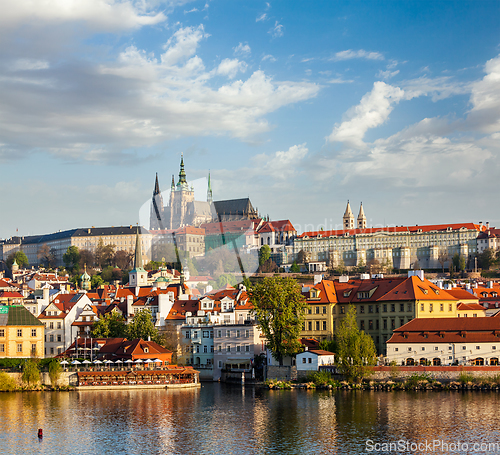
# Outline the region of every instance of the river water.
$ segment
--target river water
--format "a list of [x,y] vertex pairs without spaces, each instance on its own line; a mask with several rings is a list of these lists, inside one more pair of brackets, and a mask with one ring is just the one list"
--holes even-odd
[[[484,445],[500,443],[500,393],[422,392],[316,391],[298,390],[275,391],[207,383],[201,389],[116,391],[88,391],[65,393],[0,393],[0,453],[5,454],[247,454],[342,454],[387,453],[496,453],[497,447]],[[44,437],[40,442],[36,434],[39,427],[43,429]],[[381,445],[393,442],[393,447]]]

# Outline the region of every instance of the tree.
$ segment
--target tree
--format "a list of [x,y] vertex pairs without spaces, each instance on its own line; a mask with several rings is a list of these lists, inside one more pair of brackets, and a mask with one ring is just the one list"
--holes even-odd
[[339,275],[343,275],[346,271],[347,270],[345,264],[345,263],[343,259],[340,259],[339,263],[338,264],[335,268],[335,270]]
[[99,268],[103,269],[107,265],[111,265],[115,254],[114,249],[115,251],[115,244],[104,244],[102,237],[101,237],[96,248],[94,259],[95,263]]
[[300,264],[304,264],[308,262],[309,260],[309,255],[304,250],[300,250],[297,255],[297,263]]
[[253,305],[258,324],[265,338],[274,358],[283,366],[283,357],[293,355],[299,351],[301,345],[298,339],[305,316],[305,312],[307,305],[306,301],[301,292],[301,288],[295,279],[278,277],[266,277],[260,282],[256,283],[248,290],[249,298]]
[[298,262],[294,261],[290,269],[290,272],[293,273],[300,273],[300,268],[297,263]]
[[95,338],[121,338],[126,337],[127,327],[124,319],[121,314],[115,311],[106,314],[101,318],[93,323],[91,330],[91,336]]
[[80,259],[80,253],[78,248],[74,245],[68,247],[66,251],[63,255],[63,260],[68,270],[75,270],[78,266]]
[[94,255],[91,250],[84,249],[79,251],[80,255],[80,258],[79,263],[81,270],[85,265],[88,267],[92,267],[94,264]]
[[10,254],[7,259],[7,267],[11,268],[15,258],[16,262],[20,268],[25,267],[27,267],[29,264],[26,254],[21,250],[18,251]]
[[493,264],[494,264],[496,259],[495,256],[495,251],[491,248],[486,248],[483,252],[478,255],[478,259],[479,265],[483,270],[489,270]]
[[358,329],[356,318],[356,309],[353,305],[349,305],[346,315],[340,324],[335,334],[337,345],[337,364],[340,372],[349,380],[360,382],[363,377],[367,375],[370,365],[375,365],[376,361],[376,349],[372,338],[363,331]]
[[438,257],[438,261],[441,265],[442,267],[442,271],[444,274],[444,265],[449,259],[449,257],[447,251],[444,249],[443,249],[439,251]]
[[127,269],[130,265],[134,255],[124,250],[119,250],[115,252],[113,261],[115,266],[121,269]]
[[151,311],[148,309],[144,309],[135,314],[135,315],[131,322],[126,326],[126,330],[127,338],[132,340],[140,338],[147,341],[150,336],[151,341],[153,341],[159,344],[163,344],[163,340],[159,332],[153,324],[152,315]]
[[323,340],[319,343],[319,348],[330,352],[335,353],[338,351],[338,346],[336,341],[334,340],[325,340],[327,339]]
[[376,259],[372,259],[367,262],[366,269],[367,273],[371,274],[375,274],[380,273],[381,267],[381,266],[380,262]]
[[91,279],[91,287],[92,289],[96,289],[100,286],[104,284],[104,281],[101,276],[96,274],[97,275],[93,275]]
[[466,263],[465,258],[457,253],[456,252],[452,259],[452,262],[454,267],[456,271],[465,271],[466,265]]
[[57,387],[62,371],[62,367],[57,359],[52,359],[49,363],[48,367],[49,377],[51,381],[51,384],[53,388]]
[[269,246],[267,245],[262,245],[259,251],[259,266],[263,266],[265,262],[269,260],[271,256],[271,250]]
[[40,263],[44,263],[47,267],[50,267],[55,264],[56,258],[56,250],[54,249],[50,249],[48,245],[47,244],[43,244],[38,250],[37,256]]
[[38,367],[38,361],[35,359],[27,359],[23,366],[21,380],[22,378],[22,382],[28,386],[35,385],[39,382],[40,378],[40,371]]

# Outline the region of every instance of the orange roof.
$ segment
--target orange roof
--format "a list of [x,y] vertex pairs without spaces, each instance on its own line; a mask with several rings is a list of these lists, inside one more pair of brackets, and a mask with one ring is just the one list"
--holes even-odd
[[471,223],[456,223],[454,224],[450,224],[419,226],[420,225],[412,226],[397,226],[361,229],[340,230],[318,231],[307,231],[297,237],[299,238],[310,237],[318,237],[343,236],[346,234],[350,235],[369,234],[373,234],[379,232],[400,233],[409,232],[407,233],[428,232],[432,232],[447,231],[449,227],[454,231],[463,228],[471,230],[476,230],[479,232],[485,229],[485,227]]
[[485,309],[483,306],[476,303],[464,304],[466,303],[459,303],[457,307],[457,310],[462,311],[485,311]]

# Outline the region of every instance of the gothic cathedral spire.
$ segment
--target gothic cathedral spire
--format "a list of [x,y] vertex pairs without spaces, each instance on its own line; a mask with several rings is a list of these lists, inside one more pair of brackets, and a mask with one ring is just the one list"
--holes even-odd
[[207,197],[207,201],[208,203],[212,203],[213,202],[213,198],[211,185],[211,181],[210,172],[209,172],[208,176],[208,180]]
[[364,213],[362,202],[361,201],[360,210],[357,219],[357,225],[358,229],[366,229],[367,222],[366,221],[366,217]]

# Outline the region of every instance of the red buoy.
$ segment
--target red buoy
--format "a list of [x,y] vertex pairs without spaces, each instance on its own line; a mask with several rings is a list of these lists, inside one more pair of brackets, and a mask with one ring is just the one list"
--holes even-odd
[[43,431],[42,429],[38,429],[38,438],[41,439],[43,438]]

